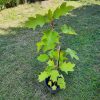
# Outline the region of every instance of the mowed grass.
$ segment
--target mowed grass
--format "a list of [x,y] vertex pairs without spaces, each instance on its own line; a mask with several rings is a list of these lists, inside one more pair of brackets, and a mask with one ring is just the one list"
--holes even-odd
[[[41,63],[37,61],[36,57],[38,54],[36,51],[36,43],[40,38],[42,29],[38,27],[34,32],[32,29],[28,29],[24,27],[18,27],[0,28],[0,100],[99,100],[100,98],[99,91],[100,93],[100,6],[98,5],[90,4],[92,5],[88,5],[82,6],[77,8],[68,15],[60,18],[59,21],[55,19],[55,27],[59,32],[59,27],[64,24],[66,24],[70,25],[75,29],[78,34],[77,36],[68,36],[62,35],[62,49],[67,49],[65,48],[69,47],[77,51],[80,59],[79,61],[74,61],[76,64],[75,70],[74,72],[67,75],[64,74],[66,82],[66,89],[64,90],[60,90],[57,94],[53,95],[51,95],[47,89],[44,84],[44,82],[40,83],[38,81],[38,76],[40,72],[44,70],[45,64]],[[42,28],[45,29],[48,28],[48,25],[46,25]]]

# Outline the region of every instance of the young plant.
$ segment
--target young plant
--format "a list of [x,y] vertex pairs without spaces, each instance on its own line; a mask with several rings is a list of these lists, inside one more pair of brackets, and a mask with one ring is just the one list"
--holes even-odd
[[[26,23],[26,27],[27,25],[30,29],[31,28],[35,29],[38,25],[42,27],[45,23],[49,23],[51,27],[46,30],[44,30],[43,34],[40,41],[36,43],[37,47],[37,52],[39,52],[41,50],[43,53],[38,56],[37,59],[41,62],[46,62],[46,66],[47,65],[44,71],[42,72],[41,73],[38,78],[39,82],[41,82],[47,79],[48,77],[48,81],[47,85],[53,90],[56,90],[58,86],[61,89],[65,89],[66,85],[63,75],[60,73],[65,72],[67,75],[68,73],[69,72],[74,71],[75,64],[69,61],[67,56],[70,55],[72,59],[75,58],[76,60],[80,60],[79,59],[76,52],[75,51],[68,48],[66,50],[62,50],[61,47],[61,43],[60,39],[61,37],[59,33],[55,30],[54,21],[55,19],[59,19],[61,16],[65,15],[74,8],[71,6],[66,6],[66,2],[63,3],[53,11],[49,10],[48,9],[48,13],[44,15],[39,15],[38,13],[34,19],[34,17],[30,17],[28,21]],[[62,25],[60,34],[61,33],[72,35],[76,35],[76,33],[71,27],[67,25]]]

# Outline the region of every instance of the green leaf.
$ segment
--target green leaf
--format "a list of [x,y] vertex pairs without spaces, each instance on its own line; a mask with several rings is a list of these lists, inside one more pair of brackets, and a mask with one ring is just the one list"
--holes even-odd
[[66,87],[66,82],[65,84],[64,78],[58,78],[57,83],[60,87],[61,89],[65,89]]
[[53,16],[53,14],[50,8],[48,11],[47,17],[48,16],[49,21],[51,21]]
[[25,25],[26,27],[35,29],[37,25],[37,23],[36,18],[30,17],[29,17],[28,21],[25,22]]
[[52,90],[56,90],[57,86],[55,85],[53,85],[52,88]]
[[44,54],[41,54],[40,57],[39,55],[37,59],[42,62],[46,62],[44,61],[48,60],[49,56],[48,58],[48,55]]
[[45,44],[43,48],[44,51],[46,51],[54,48],[57,42],[58,44],[59,40],[59,36],[57,32],[50,30],[44,32],[44,37],[43,35],[42,40]]
[[48,66],[55,66],[54,63],[54,61],[52,60],[50,60],[47,62]]
[[45,80],[49,75],[45,70],[43,73],[42,71],[38,78],[39,82],[41,82]]
[[60,62],[64,62],[62,61],[69,59],[65,56],[65,52],[63,51],[61,51],[60,54]]
[[76,32],[74,31],[75,30],[70,27],[71,26],[64,25],[61,27],[62,32],[66,34],[69,34],[76,35]]
[[78,57],[76,52],[73,50],[69,48],[67,48],[66,53],[69,54],[70,54],[71,58],[76,58],[74,59],[79,60],[79,57]]
[[47,63],[48,65],[45,70],[48,72],[52,72],[50,71],[52,70],[55,68],[54,61],[53,60],[49,60]]
[[51,22],[53,18],[53,14],[51,9],[49,9],[47,14],[44,15],[45,21],[45,23],[50,23]]
[[[53,50],[49,52],[49,56],[52,58],[55,58],[57,60],[59,57],[58,50],[55,51]],[[60,60],[59,58],[60,61],[67,60],[66,56],[65,55],[65,51],[64,53],[61,49],[60,54]]]
[[52,85],[52,82],[50,81],[49,80],[48,84],[51,88]]
[[31,28],[35,29],[38,25],[42,27],[46,22],[45,17],[42,15],[37,14],[36,17],[37,18],[31,17],[26,21],[25,26]]
[[50,52],[49,50],[48,56],[49,54],[50,58],[53,58],[58,59],[58,51],[51,50]]
[[62,3],[60,7],[57,7],[53,14],[53,17],[56,19],[60,18],[59,17],[64,15],[73,9],[73,6],[66,6],[66,3],[64,3],[66,2]]
[[60,70],[66,72],[68,74],[69,71],[74,71],[75,64],[73,64],[70,62],[67,63],[65,62],[60,65]]
[[42,27],[45,23],[45,19],[43,15],[36,14],[38,15],[36,15],[37,25],[40,25]]
[[59,7],[58,6],[54,12],[54,15],[53,15],[55,19],[57,19],[61,16],[61,12]]
[[54,68],[54,66],[48,66],[45,68],[45,72],[46,71],[50,73]]
[[51,58],[55,57],[54,56],[54,52],[56,52],[54,50],[50,50],[48,54],[50,57]]
[[51,75],[50,79],[54,82],[57,81],[57,76],[58,78],[59,74],[57,70],[52,70],[50,74]]
[[62,14],[63,15],[64,15],[70,11],[73,10],[74,7],[72,6],[67,6],[65,1],[64,3],[62,3],[60,7]]
[[42,47],[44,44],[41,40],[40,42],[37,42],[36,46],[37,44],[37,51],[39,52]]
[[62,3],[60,7],[57,8],[54,12],[54,13],[50,10],[48,10],[48,13],[44,15],[37,14],[35,18],[33,17],[29,17],[29,19],[25,22],[25,26],[31,28],[35,29],[38,25],[42,27],[45,23],[51,22],[55,17],[56,19],[63,15],[64,15],[73,9],[73,7],[71,6],[66,6],[66,3]]
[[[55,50],[51,50],[50,52],[49,50],[48,56],[49,54],[50,58],[57,60],[58,60],[59,57],[58,50],[54,51]],[[66,56],[64,51],[60,51],[60,60],[59,58],[60,63],[63,62],[63,61],[68,59]]]

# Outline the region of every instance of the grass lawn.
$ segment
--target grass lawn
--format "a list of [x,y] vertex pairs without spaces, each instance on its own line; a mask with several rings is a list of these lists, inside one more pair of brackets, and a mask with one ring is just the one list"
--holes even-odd
[[[79,35],[75,36],[62,36],[62,48],[65,49],[67,48],[65,47],[69,47],[77,51],[80,59],[80,61],[75,61],[76,64],[75,71],[66,76],[65,74],[64,76],[67,83],[66,88],[67,89],[59,91],[56,95],[51,95],[48,91],[44,84],[45,83],[39,83],[37,79],[40,72],[44,70],[45,65],[44,64],[37,61],[36,56],[38,55],[36,52],[36,47],[35,43],[40,39],[42,29],[38,28],[34,31],[30,29],[26,29],[25,27],[21,27],[17,25],[17,27],[14,27],[17,23],[12,23],[12,20],[16,21],[16,17],[17,18],[18,18],[18,14],[16,16],[14,15],[15,20],[11,17],[4,19],[4,17],[0,18],[0,20],[2,20],[0,24],[0,100],[99,100],[100,98],[99,91],[100,93],[100,4],[95,4],[85,5],[77,3],[80,5],[68,15],[60,18],[60,20],[55,20],[55,25],[60,27],[62,25],[67,23],[73,27]],[[7,12],[13,9],[14,10],[18,13],[16,9],[18,8],[10,8],[12,9],[4,10],[0,12],[0,16],[4,16],[4,12]],[[32,5],[29,9],[30,13],[31,12],[28,16],[28,9],[24,14],[26,15],[23,18],[27,17],[31,15],[32,15],[32,11],[30,9],[34,7]],[[22,22],[21,18],[19,16],[19,21],[18,19],[17,22]],[[43,29],[48,28],[48,25],[44,25]],[[20,12],[21,15],[21,9],[19,12]],[[36,9],[37,5],[34,9]]]

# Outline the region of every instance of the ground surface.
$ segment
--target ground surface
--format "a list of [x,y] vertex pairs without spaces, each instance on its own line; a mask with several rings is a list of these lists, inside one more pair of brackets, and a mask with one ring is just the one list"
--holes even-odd
[[[51,95],[48,91],[46,87],[45,88],[44,83],[39,83],[37,79],[38,78],[38,74],[42,71],[44,67],[43,64],[39,63],[36,58],[37,54],[36,52],[36,48],[35,44],[38,40],[40,36],[38,33],[41,33],[41,29],[37,28],[34,32],[30,29],[26,29],[25,27],[13,27],[17,25],[11,20],[15,21],[16,17],[19,18],[17,14],[14,20],[12,17],[7,18],[7,20],[0,17],[0,20],[2,20],[2,23],[0,23],[0,76],[0,100],[99,100],[100,98],[99,91],[100,93],[100,83],[99,85],[100,75],[100,8],[99,4],[83,5],[82,5],[78,3],[79,7],[76,8],[71,14],[61,18],[60,19],[59,21],[55,21],[55,25],[60,27],[60,25],[66,24],[66,23],[70,25],[75,29],[78,34],[78,36],[63,36],[61,42],[62,40],[62,48],[65,49],[67,48],[65,47],[69,47],[77,51],[80,59],[79,63],[75,61],[77,65],[74,72],[66,76],[65,74],[65,78],[67,83],[66,89],[64,90],[59,91],[56,95]],[[30,16],[26,13],[30,11],[31,12],[32,7],[30,7],[29,11],[27,10],[25,14],[26,16]],[[4,16],[3,13],[7,10],[3,10],[1,15]],[[44,26],[44,29],[48,27],[49,26]],[[20,18],[19,19],[18,23],[21,21]],[[11,10],[9,9],[8,8],[7,12]],[[18,8],[12,8],[14,9],[12,10],[16,9]],[[37,5],[36,7],[33,9],[36,9]]]

